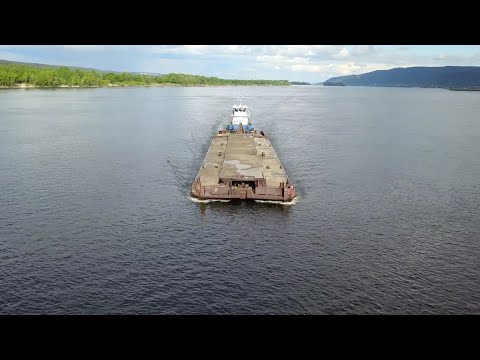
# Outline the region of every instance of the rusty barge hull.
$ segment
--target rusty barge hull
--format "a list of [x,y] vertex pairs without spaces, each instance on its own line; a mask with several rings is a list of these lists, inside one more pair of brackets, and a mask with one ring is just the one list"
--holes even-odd
[[192,196],[202,199],[248,199],[282,201],[292,201],[296,196],[296,189],[291,183],[282,165],[269,140],[263,132],[235,133],[222,130],[214,137],[194,182],[191,191]]

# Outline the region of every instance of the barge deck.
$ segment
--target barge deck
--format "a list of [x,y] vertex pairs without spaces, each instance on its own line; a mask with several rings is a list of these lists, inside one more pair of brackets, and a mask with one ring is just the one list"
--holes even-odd
[[236,131],[220,130],[213,139],[198,173],[192,187],[192,195],[200,199],[250,199],[284,201],[291,201],[296,195],[296,189],[291,183],[284,168],[270,142],[263,131],[259,133],[251,128],[245,127],[240,122],[240,127]]

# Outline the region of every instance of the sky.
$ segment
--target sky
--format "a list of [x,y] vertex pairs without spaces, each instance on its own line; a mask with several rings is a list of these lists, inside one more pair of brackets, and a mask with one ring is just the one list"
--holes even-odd
[[160,73],[184,73],[232,79],[269,79],[294,81],[323,82],[331,77],[356,74],[399,67],[422,66],[480,66],[480,45],[411,45],[231,45],[31,45],[0,45],[0,59],[15,61],[96,68],[102,70]]

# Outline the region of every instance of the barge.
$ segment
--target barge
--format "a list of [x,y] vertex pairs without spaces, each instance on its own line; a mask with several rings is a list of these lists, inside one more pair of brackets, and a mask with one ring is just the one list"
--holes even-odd
[[193,183],[191,191],[192,196],[201,199],[242,199],[269,200],[285,202],[293,200],[296,196],[296,189],[291,182],[284,168],[265,133],[261,131],[257,132],[250,121],[250,114],[247,105],[234,105],[232,111],[232,119],[225,129],[219,130],[213,139],[201,166]]

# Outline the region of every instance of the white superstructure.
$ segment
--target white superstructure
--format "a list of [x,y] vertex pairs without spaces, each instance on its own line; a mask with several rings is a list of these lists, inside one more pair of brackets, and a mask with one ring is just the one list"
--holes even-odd
[[249,124],[249,120],[250,114],[248,110],[248,106],[239,104],[241,105],[233,105],[232,115],[233,115],[231,123],[234,125],[238,125],[240,124],[245,125]]

